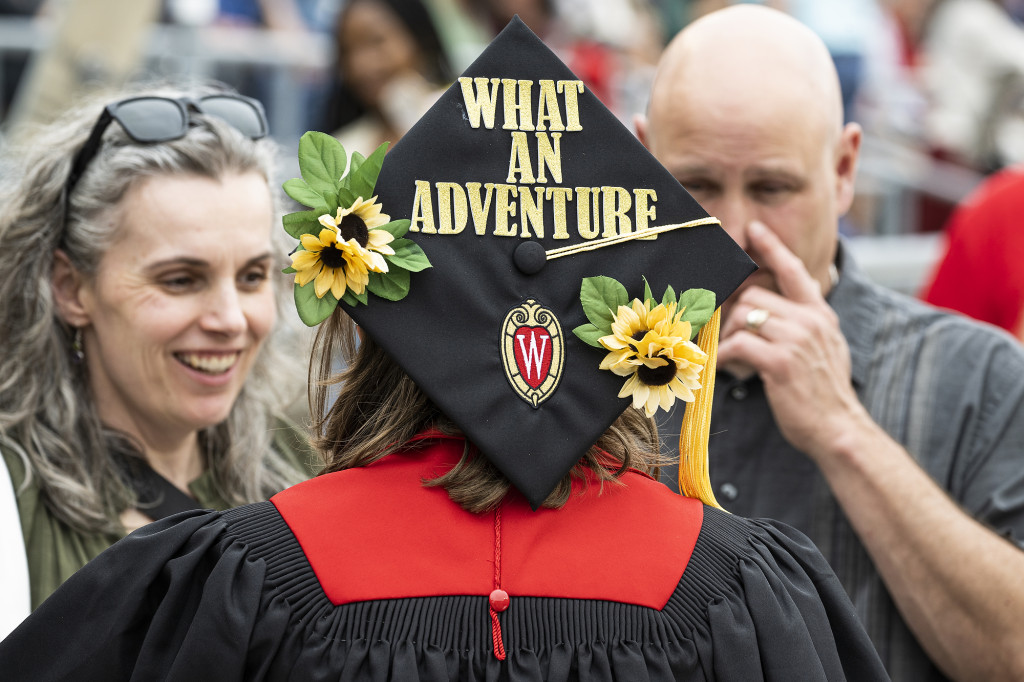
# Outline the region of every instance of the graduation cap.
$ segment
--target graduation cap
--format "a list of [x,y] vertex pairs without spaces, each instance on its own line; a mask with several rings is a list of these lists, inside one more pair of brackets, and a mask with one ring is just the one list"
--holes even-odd
[[515,18],[385,157],[383,146],[366,158],[353,151],[350,162],[332,137],[308,132],[299,143],[303,177],[284,184],[290,195],[313,209],[285,216],[285,228],[302,243],[293,256],[296,302],[303,320],[314,325],[331,314],[338,302],[536,508],[560,480],[631,402],[649,413],[680,398],[689,401],[682,446],[681,490],[715,505],[706,472],[707,438],[718,331],[718,307],[755,268],[751,260],[619,121],[521,20]]

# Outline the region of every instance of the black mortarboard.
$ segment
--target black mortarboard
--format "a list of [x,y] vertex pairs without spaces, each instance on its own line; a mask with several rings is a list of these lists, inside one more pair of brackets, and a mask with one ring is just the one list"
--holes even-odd
[[[315,209],[286,217],[286,229],[304,242],[295,260],[297,302],[308,323],[327,316],[340,296],[348,313],[536,507],[631,401],[618,395],[640,364],[632,347],[609,360],[615,343],[601,347],[596,338],[609,337],[618,304],[647,299],[669,322],[645,349],[654,355],[682,321],[700,325],[755,268],[744,252],[525,24],[516,17],[385,157],[380,149],[368,159],[353,154],[354,174],[335,202],[316,189],[345,170],[328,161],[324,171],[303,169],[304,180],[290,180],[289,194]],[[345,222],[347,215],[359,215],[371,235],[393,237],[346,277],[333,267],[354,262],[343,252],[354,240],[372,251],[374,241]],[[323,153],[324,139],[304,137],[306,156]],[[656,376],[659,367],[644,367],[638,373]],[[600,367],[618,359],[618,373]],[[389,273],[373,272],[383,257]],[[679,293],[697,289],[668,309]],[[384,158],[375,186],[369,178]],[[644,337],[633,325],[625,334]],[[318,210],[329,215],[316,224]]]

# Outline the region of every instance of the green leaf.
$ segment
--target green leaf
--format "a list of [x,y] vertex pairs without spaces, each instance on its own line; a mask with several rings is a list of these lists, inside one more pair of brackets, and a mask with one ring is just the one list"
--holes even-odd
[[592,324],[585,324],[574,328],[573,333],[585,343],[598,348],[604,348],[598,341],[601,337],[609,335],[609,332],[603,330]]
[[351,155],[350,164],[345,179],[345,185],[348,186],[350,178],[359,168],[365,161],[367,158],[357,151],[353,151]]
[[644,296],[643,300],[646,304],[647,301],[653,301],[653,294],[651,290],[648,282],[645,276],[642,276],[644,287]]
[[294,299],[300,319],[308,326],[315,326],[330,316],[337,306],[338,302],[330,291],[326,292],[323,298],[316,297],[314,282],[310,281],[304,286],[294,285]]
[[402,238],[393,240],[389,245],[395,251],[394,255],[384,256],[389,263],[413,272],[419,272],[427,268],[431,267],[431,263],[421,248],[416,243],[411,240]]
[[347,156],[344,148],[340,142],[332,136],[321,132],[309,131],[301,136],[298,147],[299,168],[303,178],[309,187],[323,196],[336,193],[347,164]]
[[383,143],[354,171],[350,171],[348,175],[348,185],[354,195],[368,199],[372,197],[375,185],[381,169],[385,153],[388,147],[388,143]]
[[338,187],[336,195],[337,199],[335,207],[331,216],[336,215],[337,207],[342,206],[346,208],[351,207],[354,203],[357,197],[348,189],[344,187]]
[[410,271],[395,266],[390,268],[388,273],[379,273],[373,272],[369,273],[369,281],[366,288],[372,293],[387,300],[396,301],[403,299],[410,291]]
[[667,305],[677,301],[677,296],[675,290],[670,286],[668,286],[663,296],[662,300],[662,304]]
[[368,295],[365,287],[361,294],[355,294],[353,291],[353,295],[358,302],[366,305],[368,302]]
[[281,272],[285,274],[293,274],[299,272],[293,268],[295,267],[289,266],[288,267],[282,270]]
[[407,219],[399,219],[373,229],[382,229],[390,233],[397,239],[405,236],[405,235],[409,230],[411,223],[411,221]]
[[588,319],[597,328],[604,331],[604,335],[611,334],[611,324],[619,306],[628,304],[629,299],[628,294],[624,286],[612,278],[602,276],[583,278],[580,295],[584,311]]
[[343,302],[350,306],[355,307],[359,302],[356,298],[351,289],[347,289],[341,300]]
[[318,218],[328,212],[326,207],[322,207],[323,210],[300,211],[287,214],[283,216],[282,220],[285,231],[291,236],[299,240],[303,234],[311,234],[318,235],[323,226],[318,222]]
[[283,188],[287,195],[299,203],[314,209],[319,207],[328,206],[330,203],[324,195],[314,190],[301,178],[293,178],[283,183]]
[[715,309],[715,294],[707,289],[697,289],[690,289],[682,292],[679,298],[679,306],[686,306],[680,320],[691,322],[692,328],[691,339],[696,337],[697,333],[710,319]]

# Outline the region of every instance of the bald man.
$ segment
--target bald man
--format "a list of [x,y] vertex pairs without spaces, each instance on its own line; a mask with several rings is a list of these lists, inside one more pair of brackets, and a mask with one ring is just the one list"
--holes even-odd
[[[1024,352],[1010,337],[924,306],[869,283],[838,239],[838,219],[850,208],[862,133],[856,124],[844,125],[838,80],[826,48],[813,33],[783,13],[753,5],[738,5],[706,16],[687,27],[665,51],[654,82],[647,120],[638,120],[638,134],[652,152],[761,267],[724,306],[711,443],[711,474],[720,502],[735,514],[780,518],[808,534],[832,563],[894,680],[1024,680]],[[678,439],[680,413],[661,430],[666,440]]]

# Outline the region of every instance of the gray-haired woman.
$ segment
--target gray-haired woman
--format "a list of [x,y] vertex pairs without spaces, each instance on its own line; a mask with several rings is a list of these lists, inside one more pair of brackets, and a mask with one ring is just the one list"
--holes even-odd
[[294,375],[274,342],[279,247],[273,245],[277,212],[269,183],[273,153],[261,104],[224,91],[191,97],[159,91],[75,111],[35,136],[0,191],[0,449],[15,485],[29,564],[33,609],[70,575],[130,529],[189,508],[223,508],[259,500],[305,477],[304,436],[274,416],[290,396],[286,388]]

